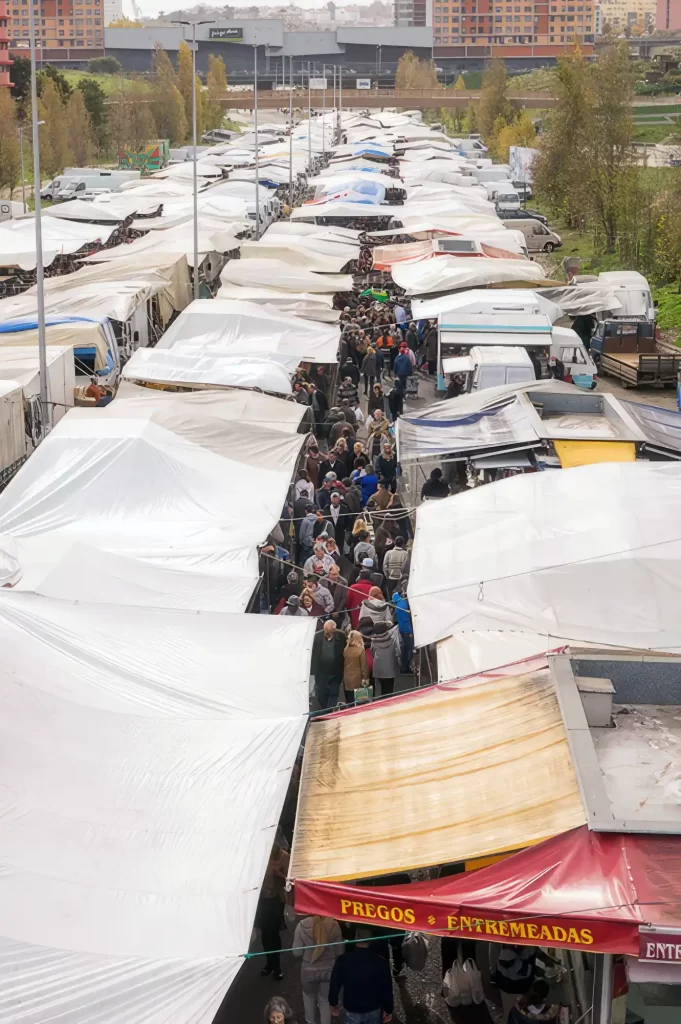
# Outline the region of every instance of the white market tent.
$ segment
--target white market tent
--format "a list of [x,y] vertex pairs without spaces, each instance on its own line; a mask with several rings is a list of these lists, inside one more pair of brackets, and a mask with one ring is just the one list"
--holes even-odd
[[497,314],[501,313],[518,314],[542,313],[549,317],[552,324],[563,317],[564,312],[558,305],[540,293],[529,289],[472,289],[452,295],[448,295],[432,299],[415,300],[412,307],[412,313],[415,318],[439,318],[442,324],[450,314]]
[[221,283],[245,287],[266,287],[273,286],[282,291],[332,295],[338,292],[350,292],[353,285],[352,275],[322,273],[318,273],[292,265],[282,260],[262,259],[233,260],[228,262],[221,272]]
[[448,257],[444,255],[430,261],[397,264],[393,269],[392,276],[396,285],[404,289],[408,295],[426,295],[450,292],[493,284],[524,282],[530,283],[544,281],[545,273],[539,264],[515,259]]
[[435,502],[427,502],[419,508],[408,592],[417,647],[471,631],[542,634],[561,643],[582,642],[670,651],[681,650],[681,628],[678,611],[681,594],[679,519],[681,512],[681,466],[677,463],[601,463],[557,472],[520,475]]
[[224,356],[218,355],[185,354],[175,349],[160,350],[156,348],[138,348],[122,370],[123,379],[142,382],[217,387],[252,388],[278,395],[287,396],[292,392],[292,377],[300,361],[294,357],[243,355]]
[[132,399],[118,398],[104,409],[76,409],[63,418],[0,496],[0,531],[15,540],[23,574],[18,587],[61,599],[238,612],[244,612],[258,578],[257,547],[278,522],[303,437],[273,426],[249,425],[246,431],[229,397],[214,391],[209,398],[191,393],[178,395],[146,391]]
[[273,287],[242,286],[224,282],[218,290],[216,298],[258,303],[281,310],[282,313],[313,321],[327,323],[337,323],[341,312],[333,309],[333,296],[329,294],[289,291]]
[[[146,235],[110,248],[102,250],[83,259],[82,263],[101,263],[127,259],[133,256],[146,260],[147,255],[151,253],[154,257],[178,255],[185,256],[189,265],[193,267],[193,232],[188,230],[184,224],[164,230],[150,230]],[[209,254],[224,254],[240,247],[236,229],[230,224],[217,228],[212,220],[206,225],[200,215],[198,225],[198,254],[200,264]]]
[[[49,266],[58,255],[73,255],[85,245],[106,243],[118,224],[100,224],[82,223],[54,218],[43,222],[43,253],[44,265]],[[16,266],[25,271],[34,270],[36,265],[35,224],[33,217],[26,217],[0,224],[0,266],[7,267]]]
[[[14,589],[0,589],[0,698],[4,757],[1,771],[4,826],[0,838],[0,975],[4,992],[0,1021],[27,1024],[60,1020],[75,1024],[210,1024],[249,947],[257,899],[295,758],[307,722],[309,661],[314,628],[312,620],[192,612],[48,598]],[[96,578],[98,566],[92,561],[88,570]]]
[[301,236],[301,245],[277,236],[267,243],[266,237],[260,241],[243,241],[240,246],[241,260],[269,260],[283,263],[292,268],[323,274],[340,274],[344,267],[357,256],[357,252],[329,254],[321,252],[312,246],[306,246]]
[[278,310],[253,303],[218,299],[192,301],[172,324],[159,341],[156,350],[170,349],[183,355],[226,355],[257,356],[276,355],[297,360],[296,365],[303,360],[332,364],[337,361],[340,332],[338,325],[322,326],[283,314]]

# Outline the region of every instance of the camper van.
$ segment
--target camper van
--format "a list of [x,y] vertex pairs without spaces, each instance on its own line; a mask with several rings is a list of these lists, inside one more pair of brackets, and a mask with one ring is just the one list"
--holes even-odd
[[476,346],[471,349],[469,354],[473,365],[469,391],[475,391],[506,384],[519,384],[536,380],[533,365],[525,348],[500,346]]
[[500,209],[501,220],[505,227],[521,231],[526,239],[527,247],[529,252],[542,252],[551,253],[556,249],[562,247],[562,241],[559,235],[533,217],[508,219],[504,217]]
[[527,305],[523,298],[514,309],[494,308],[494,298],[486,300],[483,294],[478,301],[471,301],[469,308],[475,311],[462,311],[460,303],[454,304],[450,312],[441,312],[439,316],[439,364],[438,389],[446,389],[446,378],[450,373],[462,372],[462,367],[457,368],[451,363],[451,358],[487,348],[504,349],[519,348],[536,351],[543,365],[554,359],[561,362],[564,368],[563,379],[587,390],[592,390],[596,385],[597,368],[579,336],[570,328],[554,326],[548,315],[539,311],[538,306]]
[[599,273],[598,281],[612,288],[622,307],[614,313],[615,318],[640,318],[654,321],[657,317],[649,283],[643,275],[635,271],[614,271]]

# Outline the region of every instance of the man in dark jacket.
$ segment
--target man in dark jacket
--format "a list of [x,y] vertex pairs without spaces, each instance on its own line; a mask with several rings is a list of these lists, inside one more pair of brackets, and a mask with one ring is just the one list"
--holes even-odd
[[437,372],[438,334],[438,329],[436,323],[430,322],[424,336],[424,340],[425,354],[428,367],[428,371],[431,376],[435,376]]
[[345,1024],[355,1024],[358,1020],[364,1024],[376,1024],[392,1021],[393,1001],[392,983],[387,961],[371,949],[367,940],[367,929],[358,927],[356,945],[340,956],[336,961],[332,971],[328,998],[332,1016],[337,1017],[340,1011],[341,999],[345,1015]]
[[337,629],[335,622],[328,619],[324,624],[323,629],[315,635],[312,648],[311,673],[315,678],[315,693],[321,709],[326,709],[334,706],[337,700],[340,686],[343,677],[344,659],[343,654],[346,642],[345,634]]
[[340,368],[340,377],[342,381],[348,378],[357,386],[359,384],[360,376],[360,371],[349,355],[347,359]]
[[400,347],[399,353],[395,360],[394,367],[394,374],[401,383],[406,392],[407,382],[408,378],[413,375],[413,370],[411,361],[409,357],[406,343],[402,343]]
[[321,581],[329,592],[334,600],[335,613],[334,618],[337,622],[342,619],[345,611],[348,587],[348,580],[341,575],[338,565],[334,564],[329,569],[327,575],[323,577]]

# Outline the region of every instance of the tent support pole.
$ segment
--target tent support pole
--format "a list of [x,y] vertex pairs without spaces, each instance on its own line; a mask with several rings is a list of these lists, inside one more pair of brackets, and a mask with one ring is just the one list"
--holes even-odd
[[592,1024],[612,1024],[613,961],[613,954],[596,954],[595,961],[593,988],[593,1015]]

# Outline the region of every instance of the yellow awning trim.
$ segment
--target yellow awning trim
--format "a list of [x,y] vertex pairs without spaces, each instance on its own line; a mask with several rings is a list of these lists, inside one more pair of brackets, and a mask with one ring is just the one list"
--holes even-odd
[[635,444],[631,442],[607,441],[590,441],[580,440],[561,441],[555,440],[554,446],[562,468],[572,468],[585,465],[616,462],[634,462],[636,458]]

